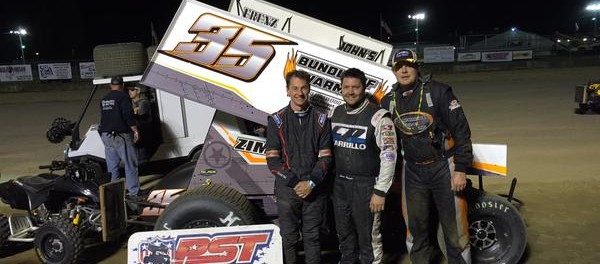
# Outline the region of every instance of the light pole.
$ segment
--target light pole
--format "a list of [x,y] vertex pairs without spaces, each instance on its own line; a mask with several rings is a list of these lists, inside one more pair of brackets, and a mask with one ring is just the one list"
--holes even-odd
[[24,50],[25,46],[23,44],[22,40],[22,36],[27,35],[27,31],[25,29],[19,28],[21,29],[17,30],[10,31],[11,34],[15,34],[18,35],[20,46],[22,61],[24,65],[25,63]]
[[425,14],[423,13],[416,13],[418,14],[408,15],[409,20],[410,19],[411,19],[415,20],[416,24],[415,30],[416,36],[415,46],[418,46],[419,36],[419,20],[423,20],[425,18]]
[[597,35],[597,15],[599,10],[600,12],[600,3],[593,3],[586,6],[586,10],[594,12],[594,16],[592,20],[594,21],[594,27],[593,34],[595,38]]

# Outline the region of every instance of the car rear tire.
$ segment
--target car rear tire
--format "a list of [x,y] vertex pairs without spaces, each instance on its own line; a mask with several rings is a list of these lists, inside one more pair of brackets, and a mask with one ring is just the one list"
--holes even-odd
[[210,184],[193,189],[186,192],[174,200],[159,217],[155,225],[155,230],[165,230],[228,226],[249,225],[257,223],[257,215],[254,205],[244,196],[236,190],[230,187],[219,184]]
[[[471,249],[472,263],[477,264],[490,264],[494,263],[515,264],[519,262],[525,250],[527,242],[525,223],[515,206],[505,198],[497,195],[484,192],[474,188],[467,190],[467,195],[470,243]],[[442,252],[446,255],[444,235],[440,225],[438,228],[438,243]]]

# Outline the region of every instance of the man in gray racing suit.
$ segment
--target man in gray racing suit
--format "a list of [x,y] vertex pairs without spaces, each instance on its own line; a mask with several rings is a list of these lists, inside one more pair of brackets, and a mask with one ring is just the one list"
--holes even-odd
[[398,82],[393,85],[392,91],[381,100],[382,107],[391,111],[403,152],[402,181],[403,211],[408,233],[406,242],[412,264],[431,263],[436,256],[433,243],[429,239],[432,235],[430,231],[436,229],[430,225],[430,208],[436,208],[445,237],[448,263],[470,263],[470,255],[466,200],[463,191],[466,185],[465,171],[471,164],[473,159],[469,125],[460,104],[449,86],[432,80],[430,76],[423,76],[419,74],[416,54],[410,50],[402,50],[394,55],[392,68]]
[[331,113],[332,131],[334,143],[333,147],[336,170],[336,176],[334,180],[333,201],[336,227],[340,244],[341,264],[350,263],[381,263],[383,254],[380,229],[381,219],[381,212],[384,208],[386,195],[392,183],[396,160],[396,136],[392,121],[387,111],[372,103],[366,97],[366,75],[358,69],[352,67],[341,74],[341,91],[345,104],[336,107]]

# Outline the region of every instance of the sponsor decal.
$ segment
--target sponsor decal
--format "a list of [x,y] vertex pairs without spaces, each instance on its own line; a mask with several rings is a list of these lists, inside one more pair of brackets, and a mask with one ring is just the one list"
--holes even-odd
[[160,53],[221,73],[246,82],[253,82],[266,67],[276,54],[273,45],[297,45],[297,43],[233,21],[214,14],[206,13],[199,16],[187,32],[196,34],[191,41],[179,42],[173,50],[159,50]]
[[217,170],[213,169],[204,169],[200,171],[200,174],[204,176],[210,176],[215,175],[217,174]]
[[[341,90],[341,87],[339,83],[339,79],[341,75],[348,67],[343,66],[303,52],[299,51],[296,66],[304,68],[310,73],[318,77],[324,76],[334,80],[338,85],[334,87],[330,87],[330,85],[325,85],[320,81],[311,79],[311,85],[313,85],[313,82],[321,82],[321,86],[327,87],[329,91],[339,94]],[[376,88],[377,84],[381,83],[382,79],[367,75],[367,79],[366,86],[368,90]],[[314,86],[320,87],[316,85]]]
[[383,153],[383,159],[386,161],[392,161],[396,160],[396,154],[394,153],[386,152],[388,153]]
[[340,105],[344,103],[344,101],[335,97],[333,97],[324,93],[316,91],[311,89],[310,94],[310,103],[317,108],[318,108],[324,111],[332,111],[330,110],[336,107],[334,106]]
[[384,145],[382,151],[395,151],[396,148],[395,145]]
[[219,141],[215,141],[203,147],[207,150],[202,150],[202,156],[206,164],[214,168],[218,168],[218,169],[227,167],[231,163],[232,157],[230,146],[223,142]]
[[220,222],[226,226],[231,226],[238,221],[242,220],[241,219],[235,215],[231,210],[225,218],[219,218]]
[[[164,189],[160,190],[154,190],[148,195],[147,201],[151,203],[155,203],[165,205],[169,204],[179,196],[186,189]],[[145,207],[142,211],[141,216],[158,216],[165,210],[161,208],[151,207]]]
[[396,138],[394,137],[383,137],[384,144],[396,144]]
[[273,28],[277,28],[277,26],[279,19],[260,12],[256,10],[247,7],[243,7],[240,15],[245,18]]
[[278,128],[281,128],[281,126],[283,123],[282,119],[280,118],[278,114],[276,114],[272,115],[272,116],[275,123]]
[[428,91],[428,93],[426,93],[426,100],[429,107],[433,107],[433,103],[432,100],[431,95]]
[[346,53],[359,57],[372,61],[378,61],[383,55],[384,53],[384,49],[379,52],[354,44],[344,41],[344,36],[340,36],[339,45],[337,49]]
[[450,103],[449,108],[451,111],[456,109],[460,107],[461,107],[457,100],[455,99],[456,100],[452,100]]
[[388,131],[393,130],[393,125],[385,124],[382,126],[382,131]]
[[327,115],[323,113],[319,113],[319,118],[318,122],[322,128],[323,127],[325,126],[326,118],[327,120]]
[[413,135],[418,134],[428,129],[432,125],[433,121],[433,117],[429,113],[423,112],[408,112],[401,115],[394,119],[394,122],[397,128],[403,133],[407,135]]
[[384,136],[395,136],[395,132],[391,131],[384,131],[386,132],[382,132],[381,135]]
[[266,149],[266,139],[260,139],[244,137],[238,136],[235,144],[234,147],[235,150],[240,151],[263,155],[265,155]]
[[334,145],[340,147],[345,148],[362,150],[366,149],[366,138],[368,127],[364,126],[351,125],[338,123],[332,123],[332,131],[333,135]]
[[281,18],[275,17],[248,7],[244,7],[239,0],[237,0],[237,15],[261,24],[277,29],[280,20],[285,20],[281,26],[280,30],[290,33],[292,16],[285,18]]

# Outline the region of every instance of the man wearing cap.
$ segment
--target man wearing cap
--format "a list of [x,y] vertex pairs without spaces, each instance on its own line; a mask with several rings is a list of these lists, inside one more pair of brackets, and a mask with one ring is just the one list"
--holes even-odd
[[111,78],[110,86],[111,90],[102,98],[101,105],[101,118],[100,125],[98,130],[105,147],[105,157],[108,171],[111,175],[111,181],[116,181],[119,177],[119,162],[124,161],[126,181],[130,197],[137,199],[137,195],[140,188],[138,176],[138,164],[136,150],[133,144],[139,140],[139,134],[134,117],[133,108],[129,97],[123,90],[123,79],[119,75]]
[[146,95],[146,87],[139,85],[132,84],[127,88],[132,104],[134,113],[134,117],[141,135],[140,140],[135,143],[137,152],[138,162],[140,164],[147,162],[158,146],[158,139],[154,136],[157,129],[153,125],[153,116],[151,104]]
[[368,101],[365,94],[367,79],[363,71],[355,68],[349,68],[341,74],[341,93],[345,103],[336,107],[331,113],[331,122],[334,145],[333,149],[336,169],[336,176],[334,180],[333,197],[335,220],[336,228],[340,245],[340,264],[369,263],[381,263],[383,254],[382,247],[382,236],[380,232],[381,218],[381,213],[384,208],[387,193],[392,183],[396,161],[396,135],[389,112]]
[[470,128],[462,108],[450,86],[432,80],[431,75],[420,75],[416,53],[410,50],[401,50],[394,55],[392,69],[398,82],[392,86],[392,91],[382,99],[381,106],[391,112],[403,153],[402,179],[403,183],[402,192],[404,216],[408,231],[406,242],[412,264],[431,263],[437,257],[430,233],[435,229],[430,223],[431,207],[436,209],[445,236],[448,263],[471,263],[467,215],[467,206],[463,191],[466,185],[465,171],[471,164],[473,160]]

